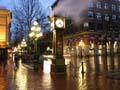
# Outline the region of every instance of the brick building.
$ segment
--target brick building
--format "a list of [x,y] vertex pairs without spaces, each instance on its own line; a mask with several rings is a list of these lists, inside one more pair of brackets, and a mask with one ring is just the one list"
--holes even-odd
[[[106,50],[109,55],[111,52],[118,53],[119,51],[118,47],[119,49],[120,33],[120,0],[96,0],[98,1],[92,0],[87,0],[89,1],[87,7],[87,8],[85,12],[83,12],[84,18],[78,26],[74,25],[72,20],[68,19],[70,20],[67,19],[67,27],[65,32],[64,45],[64,54],[77,55],[81,54],[85,56],[88,55],[100,54],[105,54],[105,52]],[[59,0],[57,1],[61,1],[63,0]],[[82,43],[84,44],[81,44]]]

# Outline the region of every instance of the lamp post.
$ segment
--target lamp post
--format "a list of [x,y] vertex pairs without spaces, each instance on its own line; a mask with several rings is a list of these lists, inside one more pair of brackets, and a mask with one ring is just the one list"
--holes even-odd
[[[23,55],[25,47],[27,47],[27,44],[24,38],[21,42],[21,47],[22,47],[23,51],[21,52]],[[22,52],[23,52],[23,53]]]
[[83,45],[83,41],[82,39],[79,43],[80,49],[80,56],[82,59],[82,53]]
[[21,47],[19,43],[16,48],[17,48],[17,54],[20,55],[21,55]]
[[37,42],[39,37],[42,37],[43,33],[42,35],[41,29],[37,21],[35,21],[32,26],[31,28],[31,32],[29,33],[29,37],[32,38],[34,38],[32,39],[36,42],[34,42],[34,46],[35,48],[34,49],[36,54],[37,52]]
[[43,33],[42,34],[41,27],[39,25],[37,21],[35,21],[32,26],[31,28],[31,32],[29,33],[29,37],[32,38],[33,38],[34,42],[34,49],[35,53],[34,62],[34,69],[38,69],[38,62],[37,49],[37,42],[39,37],[42,37]]

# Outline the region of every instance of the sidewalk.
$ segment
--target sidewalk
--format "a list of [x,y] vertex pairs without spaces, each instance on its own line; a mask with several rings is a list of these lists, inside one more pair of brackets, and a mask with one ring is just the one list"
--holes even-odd
[[15,85],[15,74],[14,65],[13,61],[12,64],[10,58],[8,61],[8,65],[7,63],[5,67],[4,68],[1,64],[0,67],[0,90],[15,90],[16,86]]
[[[81,72],[81,67],[82,69],[81,63],[81,59],[77,58],[73,57],[75,58],[70,57],[68,60],[67,71],[67,73],[68,74],[59,76],[55,75],[54,76],[47,72],[43,72],[43,70],[38,70],[37,72],[33,70],[33,64],[23,63],[22,64],[20,60],[20,65],[18,69],[16,70],[14,70],[14,68],[11,63],[7,72],[6,73],[5,71],[3,76],[0,76],[0,90],[38,90],[120,90],[120,71],[116,68],[118,64],[119,62],[119,58],[115,57],[115,59],[113,60],[116,64],[114,66],[114,71],[111,67],[109,70],[110,65],[109,67],[107,63],[107,65],[108,70],[106,70],[103,66],[106,65],[106,63],[102,63],[106,60],[104,58],[99,64],[95,62],[101,60],[101,59],[97,60],[95,57],[95,59],[91,58],[85,62],[84,61],[84,66],[85,72],[83,75]],[[111,59],[108,59],[107,62],[113,64],[111,61]],[[46,67],[46,71],[47,70],[50,68]],[[48,67],[48,62],[47,65]],[[85,58],[84,60],[86,60]],[[117,58],[117,62],[116,60]],[[70,63],[69,61],[70,59]],[[96,65],[94,64],[96,63]],[[98,67],[99,65],[99,69]],[[102,69],[101,67],[102,66]],[[95,71],[96,70],[98,71]]]
[[113,72],[109,72],[105,75],[107,79],[108,78],[109,79],[120,80],[120,71],[111,71]]
[[[37,67],[37,68],[40,68],[41,67],[41,64],[39,62],[36,62],[36,65],[34,65],[35,63],[32,62],[30,63],[30,62],[28,63],[28,62],[22,63],[24,67],[24,66],[30,69],[35,69]],[[38,65],[38,67],[37,66]],[[36,66],[36,67],[35,66]]]
[[22,63],[23,65],[24,66],[30,69],[34,69],[33,64],[34,63]]

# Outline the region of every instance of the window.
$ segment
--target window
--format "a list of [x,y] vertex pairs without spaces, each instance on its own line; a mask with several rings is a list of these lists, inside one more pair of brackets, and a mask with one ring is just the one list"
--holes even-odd
[[108,8],[108,3],[104,3],[104,9],[107,10],[108,10],[109,6]]
[[96,13],[96,16],[97,20],[102,20],[102,18],[101,13]]
[[105,24],[106,30],[109,31],[110,31],[109,27],[111,26],[109,24]]
[[109,17],[108,14],[105,14],[105,21],[109,21]]
[[116,10],[116,6],[114,5],[112,5],[112,10]]
[[118,10],[120,13],[120,6],[118,6]]
[[114,27],[115,32],[116,31],[118,31],[118,26],[116,24]]
[[120,21],[120,16],[118,16],[118,21]]
[[89,22],[89,29],[90,31],[94,31],[95,27],[95,24],[91,22]]
[[93,12],[89,11],[88,14],[88,18],[94,18],[94,16]]
[[103,27],[101,23],[98,23],[97,26],[98,31],[102,31],[103,29]]
[[115,21],[116,21],[116,15],[112,15],[112,20]]
[[114,34],[115,37],[119,37],[119,34],[117,33],[118,31],[115,33]]
[[89,8],[93,8],[93,2],[89,2],[88,5]]
[[97,2],[96,5],[97,8],[103,8],[101,6],[101,2]]

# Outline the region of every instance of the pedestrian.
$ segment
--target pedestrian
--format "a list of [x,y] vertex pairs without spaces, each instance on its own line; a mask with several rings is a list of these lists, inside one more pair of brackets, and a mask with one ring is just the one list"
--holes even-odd
[[19,58],[17,54],[16,53],[14,59],[15,67],[18,67],[19,65],[18,61],[19,63]]
[[7,49],[2,49],[1,52],[1,59],[2,69],[2,73],[7,72],[8,62],[7,64],[8,57],[8,53]]

